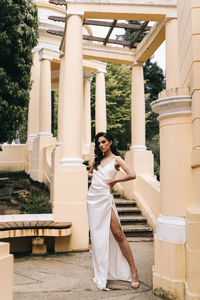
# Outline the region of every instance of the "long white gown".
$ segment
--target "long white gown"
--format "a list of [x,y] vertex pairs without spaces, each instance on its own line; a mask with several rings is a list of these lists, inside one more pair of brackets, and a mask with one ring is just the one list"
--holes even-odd
[[99,289],[106,290],[107,279],[112,280],[116,280],[131,281],[131,272],[129,264],[123,255],[110,229],[111,211],[113,209],[119,221],[119,219],[113,196],[110,192],[107,182],[115,177],[117,171],[115,168],[115,158],[103,167],[99,166],[97,170],[93,170],[92,182],[88,192],[87,202],[89,223],[91,239],[94,274],[94,281]]

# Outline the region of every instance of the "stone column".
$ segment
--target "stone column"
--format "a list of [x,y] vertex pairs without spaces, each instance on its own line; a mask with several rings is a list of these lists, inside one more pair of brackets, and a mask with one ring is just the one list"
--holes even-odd
[[168,19],[165,26],[166,46],[166,89],[179,87],[180,86],[179,77],[179,61],[178,34],[178,30],[177,19],[168,18]]
[[41,55],[40,58],[41,63],[40,70],[40,93],[39,114],[39,136],[52,136],[51,129],[51,62],[52,58],[50,56],[46,55]]
[[39,53],[40,55],[40,82],[39,105],[39,131],[38,136],[34,139],[33,147],[31,153],[29,168],[30,170],[30,177],[34,180],[41,182],[45,182],[47,174],[45,170],[45,162],[46,158],[45,155],[45,151],[44,151],[46,147],[54,145],[56,141],[52,138],[51,127],[51,62],[52,58],[49,55],[48,50],[42,48]]
[[90,100],[91,102],[90,95],[90,89],[91,77],[88,77],[84,79],[83,84],[83,126],[83,131],[84,139],[83,137],[84,145],[84,150],[83,152],[85,157],[84,160],[88,160],[89,158],[90,149],[91,143],[91,107]]
[[[61,134],[62,132],[62,146],[57,148],[54,152],[52,159],[54,168],[53,169],[51,189],[51,199],[53,203],[53,212],[55,221],[59,221],[72,222],[72,235],[69,237],[63,237],[55,238],[55,251],[58,252],[78,250],[84,250],[88,249],[88,225],[86,199],[87,191],[87,174],[85,165],[82,164],[82,118],[83,96],[83,65],[82,42],[82,33],[83,13],[72,11],[67,11],[67,18],[65,44],[64,71],[64,83],[63,96]],[[61,148],[61,160],[58,154],[58,152]]]
[[[187,88],[178,88],[160,92],[158,100],[152,102],[151,106],[153,111],[159,114],[158,118],[160,127],[160,214],[157,220],[155,239],[155,266],[153,274],[153,289],[156,294],[168,297],[170,294],[175,299],[184,299],[186,274],[185,263],[185,244],[186,240],[185,219],[186,209],[191,206],[192,198],[192,181],[191,158],[191,149],[192,145],[191,132],[191,97]],[[164,261],[163,257],[168,257]]]
[[29,107],[28,110],[28,141],[33,141],[36,137],[39,131],[39,101],[40,81],[40,70],[39,55],[36,51],[33,55],[33,65],[31,71],[31,80],[33,81],[32,86],[30,93]]
[[1,299],[9,300],[13,300],[13,283],[14,265],[14,259],[12,254],[10,254],[10,243],[0,242],[0,267],[2,271],[0,273],[0,283]]
[[62,112],[63,108],[62,109],[63,105],[64,97],[63,99],[64,85],[64,53],[61,53],[60,58],[60,64],[59,81],[59,92],[58,109],[58,133],[57,140],[58,140],[57,144],[61,144],[62,142],[62,131],[61,133],[62,127],[62,116],[63,116]]
[[137,179],[133,181],[123,184],[125,189],[124,193],[127,198],[133,199],[135,189],[136,189],[139,176],[140,173],[145,173],[153,175],[153,156],[151,151],[146,151],[145,140],[145,104],[144,89],[143,66],[141,63],[135,62],[132,67],[132,83],[131,106],[131,144],[130,151],[127,152],[125,156],[125,160],[129,165],[137,174]]
[[83,103],[82,105],[83,95],[83,71],[82,62],[83,58],[82,51],[82,17],[79,15],[69,15],[67,22],[66,44],[65,55],[65,64],[64,69],[65,79],[63,95],[64,98],[62,114],[62,155],[61,164],[81,164],[83,161],[81,157],[82,155],[82,111]]
[[99,132],[106,132],[106,123],[107,125],[106,116],[106,99],[105,80],[105,75],[106,71],[98,69],[96,73],[96,89],[95,110],[96,130],[96,134]]
[[144,85],[143,68],[143,64],[137,63],[137,62],[133,64],[132,71],[132,84],[131,105],[131,150],[146,150],[145,141],[145,106]]

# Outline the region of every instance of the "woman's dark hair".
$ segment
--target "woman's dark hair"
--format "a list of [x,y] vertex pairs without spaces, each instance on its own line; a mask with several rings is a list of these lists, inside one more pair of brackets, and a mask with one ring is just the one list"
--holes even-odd
[[95,137],[95,147],[94,151],[95,155],[95,162],[94,166],[96,170],[99,165],[100,165],[102,158],[103,160],[104,155],[100,149],[99,146],[98,141],[99,137],[105,137],[109,142],[112,141],[110,148],[113,154],[117,155],[118,156],[120,155],[118,151],[117,152],[117,147],[116,142],[110,134],[106,132],[99,132]]

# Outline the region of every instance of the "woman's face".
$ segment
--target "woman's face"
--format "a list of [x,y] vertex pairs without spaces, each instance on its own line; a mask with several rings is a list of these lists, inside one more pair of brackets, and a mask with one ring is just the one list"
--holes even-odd
[[108,141],[105,137],[102,136],[98,138],[98,144],[101,151],[103,153],[107,152],[110,148],[110,146],[112,143],[112,141]]

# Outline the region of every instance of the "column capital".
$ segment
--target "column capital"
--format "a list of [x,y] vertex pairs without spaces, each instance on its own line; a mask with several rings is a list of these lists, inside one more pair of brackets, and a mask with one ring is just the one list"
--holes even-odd
[[143,62],[139,62],[135,61],[134,63],[133,61],[132,67],[140,66],[143,67],[144,65],[144,63]]
[[173,19],[177,19],[177,15],[169,14],[167,14],[165,18],[166,21],[173,20]]
[[81,17],[84,18],[84,11],[80,11],[76,10],[78,11],[74,10],[67,10],[66,13],[67,17],[69,17],[73,15],[76,15]]
[[47,55],[41,55],[39,59],[39,61],[46,60],[52,61],[53,59],[53,58]]
[[108,72],[104,69],[97,69],[95,73],[106,73]]
[[92,76],[84,76],[83,79],[91,82],[92,80]]

